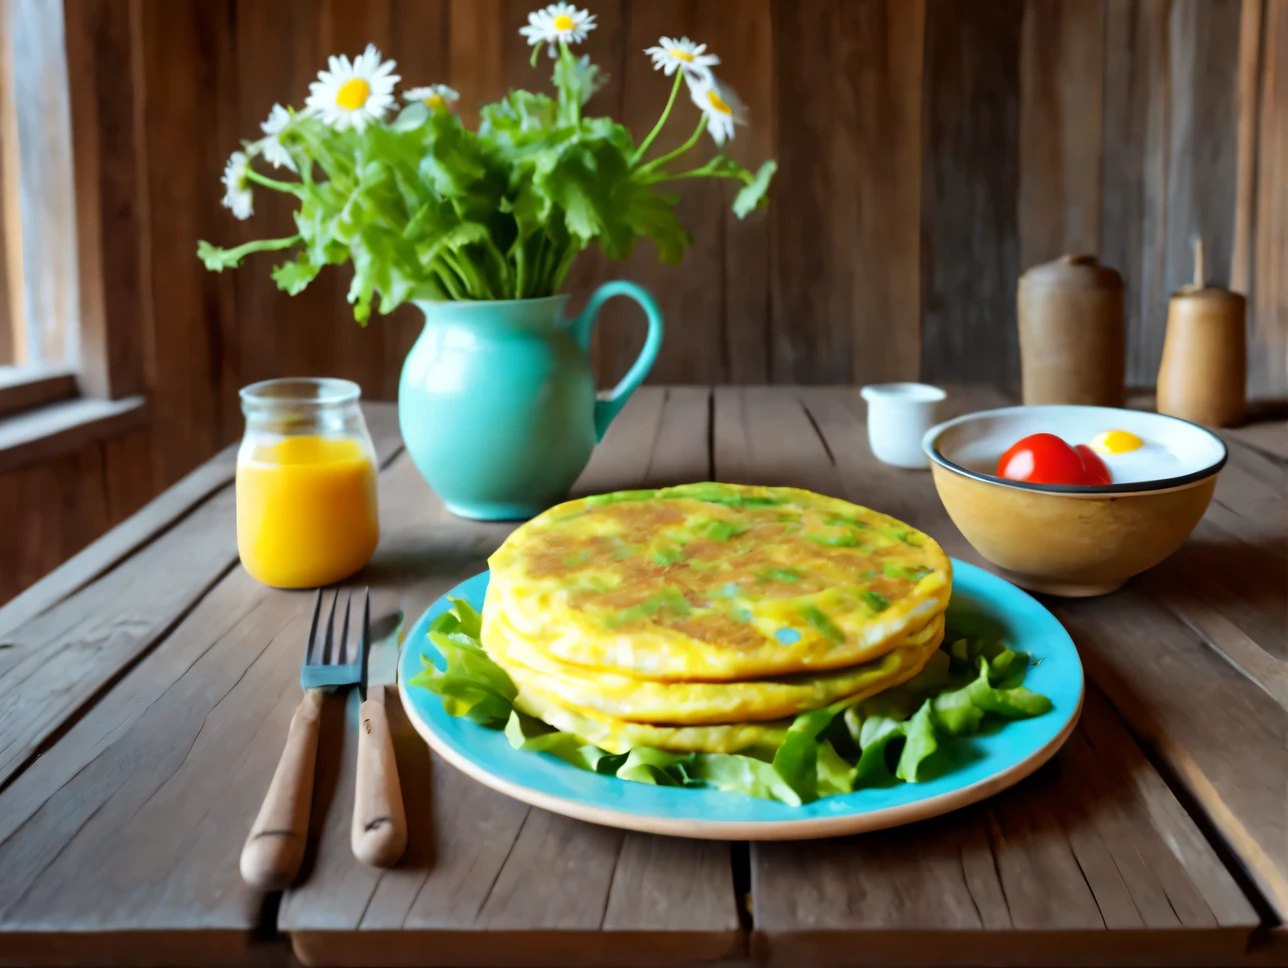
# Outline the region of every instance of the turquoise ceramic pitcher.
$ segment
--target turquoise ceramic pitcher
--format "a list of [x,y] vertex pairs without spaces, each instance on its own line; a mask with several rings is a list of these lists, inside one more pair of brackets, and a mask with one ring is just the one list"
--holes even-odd
[[[512,301],[417,302],[426,319],[425,328],[404,363],[399,388],[399,421],[404,442],[413,462],[453,514],[473,519],[499,520],[528,518],[564,498],[587,463],[595,445],[654,363],[662,338],[662,317],[651,295],[632,283],[617,280],[598,287],[579,316],[566,318],[567,295]],[[643,350],[620,383],[599,400],[588,351],[596,315],[606,301],[621,294],[635,300],[644,310],[649,327]]]

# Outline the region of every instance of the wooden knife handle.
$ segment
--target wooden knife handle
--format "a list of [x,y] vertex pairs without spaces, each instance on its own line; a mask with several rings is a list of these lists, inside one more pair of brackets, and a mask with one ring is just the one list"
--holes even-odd
[[265,891],[281,890],[291,883],[299,871],[306,844],[323,694],[319,689],[306,690],[292,718],[285,746],[259,812],[240,855],[240,873],[249,886]]
[[407,841],[407,827],[392,739],[385,707],[385,687],[371,685],[360,708],[355,801],[351,834],[351,845],[354,856],[364,864],[377,867],[391,867],[403,854]]

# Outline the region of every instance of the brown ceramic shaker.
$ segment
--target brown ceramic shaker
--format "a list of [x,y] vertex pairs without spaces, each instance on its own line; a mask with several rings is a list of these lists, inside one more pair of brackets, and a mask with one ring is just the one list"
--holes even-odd
[[1246,397],[1246,301],[1243,296],[1218,286],[1185,285],[1171,297],[1162,359],[1157,382],[1157,408],[1159,412],[1211,427],[1233,426],[1243,420]]
[[1125,396],[1125,340],[1122,278],[1114,269],[1100,264],[1093,255],[1066,255],[1057,260],[1030,268],[1019,279],[1017,295],[1023,398],[1025,405],[1070,404],[1122,407]]

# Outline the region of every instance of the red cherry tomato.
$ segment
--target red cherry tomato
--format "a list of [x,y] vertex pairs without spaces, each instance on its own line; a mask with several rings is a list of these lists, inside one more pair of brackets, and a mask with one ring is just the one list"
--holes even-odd
[[1075,449],[1084,466],[1084,478],[1083,483],[1087,485],[1107,485],[1112,483],[1112,475],[1104,462],[1087,444],[1077,444]]
[[1031,483],[1069,485],[1080,485],[1086,483],[1086,473],[1083,462],[1076,451],[1058,436],[1047,433],[1038,433],[1023,438],[1004,453],[998,463],[997,476],[1007,479]]

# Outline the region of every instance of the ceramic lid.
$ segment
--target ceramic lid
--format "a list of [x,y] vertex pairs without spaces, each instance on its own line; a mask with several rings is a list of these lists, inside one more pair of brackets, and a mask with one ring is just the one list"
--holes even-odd
[[1247,302],[1244,296],[1231,290],[1218,286],[1209,284],[1201,287],[1186,283],[1171,296],[1171,300],[1191,300],[1219,305],[1227,305],[1233,308],[1240,308]]
[[1066,254],[1053,261],[1030,267],[1020,278],[1020,285],[1082,289],[1123,289],[1122,277],[1116,270],[1100,263],[1094,254]]

